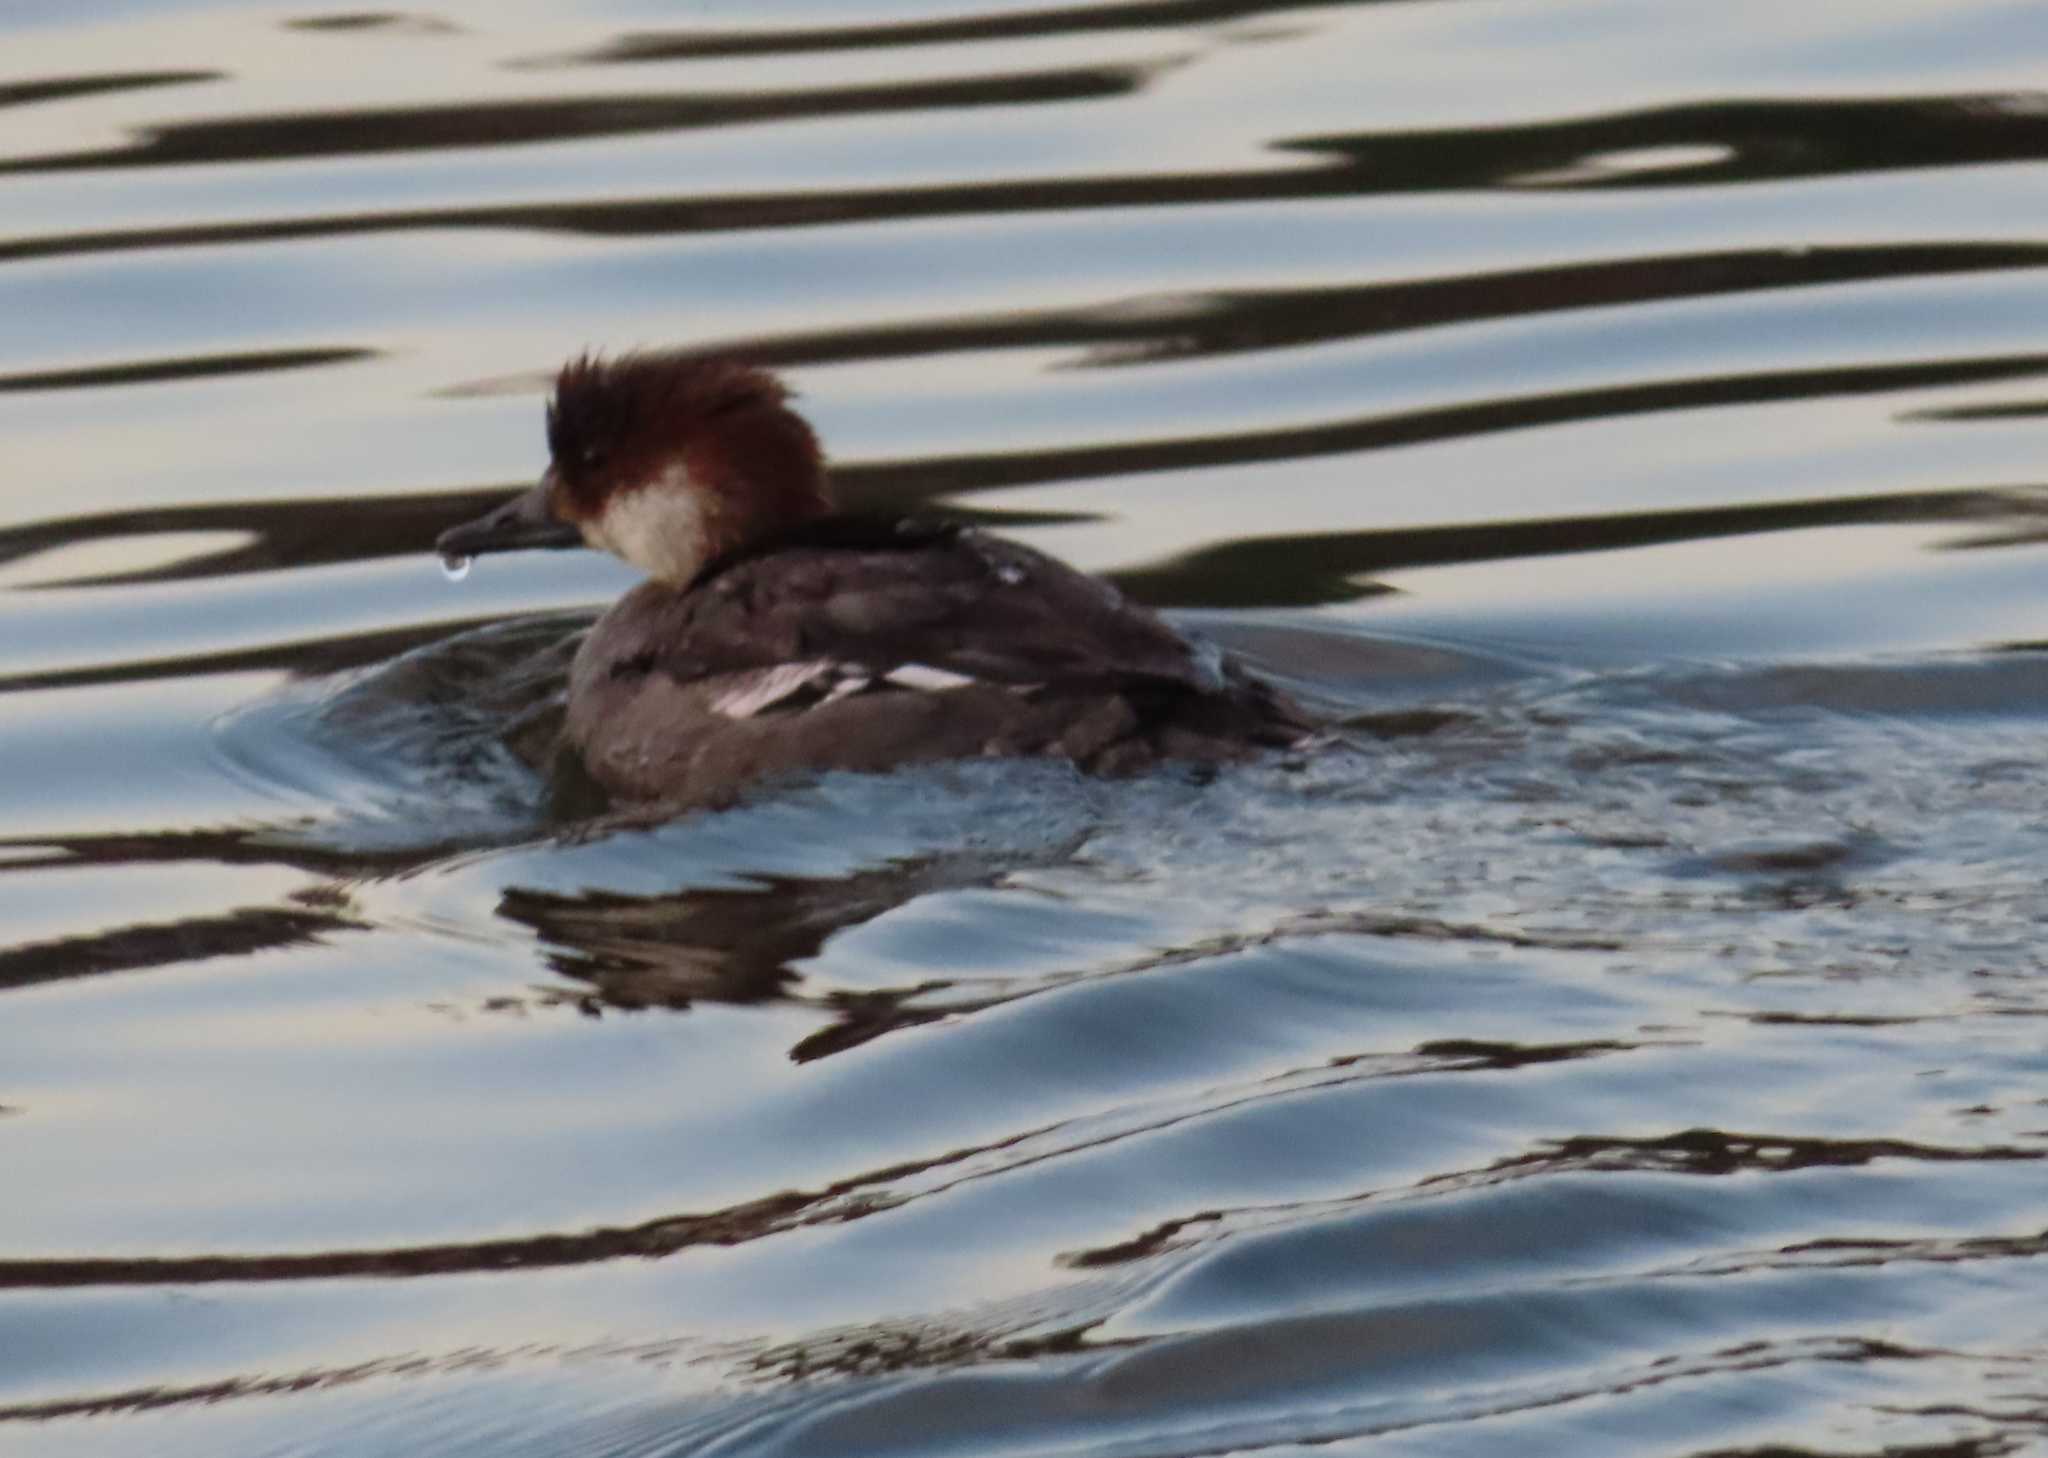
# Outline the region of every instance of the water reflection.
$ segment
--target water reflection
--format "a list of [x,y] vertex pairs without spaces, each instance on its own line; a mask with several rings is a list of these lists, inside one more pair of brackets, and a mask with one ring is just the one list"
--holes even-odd
[[1106,3],[831,27],[790,26],[759,30],[735,28],[641,32],[620,36],[605,45],[554,59],[554,65],[627,64],[856,49],[888,49],[921,45],[982,44],[1112,30],[1217,26],[1275,14],[1292,15],[1356,4],[1356,0],[1123,0]]
[[[2042,347],[2025,306],[2048,249],[2024,224],[2048,145],[2033,27],[1993,2],[1830,8],[1147,0],[762,16],[488,9],[461,0],[430,15],[148,5],[10,15],[0,281],[14,291],[0,406],[24,463],[0,544],[10,630],[0,660],[0,999],[3,1003],[0,1451],[125,1453],[1277,1451],[1311,1443],[1558,1451],[2008,1452],[2040,1433],[2042,863],[2048,670],[2040,612]],[[1189,618],[1343,720],[1329,753],[1112,787],[1004,766],[782,785],[727,814],[650,827],[578,808],[535,754],[575,636],[619,582],[568,562],[508,562],[450,589],[427,546],[531,475],[547,368],[577,348],[722,344],[803,374],[856,508],[935,511],[1022,534]]]
[[[1390,591],[1376,576],[1419,567],[1516,559],[1872,523],[1969,523],[1976,529],[1951,543],[1956,547],[2027,546],[2039,540],[2041,507],[2029,492],[1958,489],[1933,491],[1437,528],[1304,533],[1247,538],[1107,575],[1140,600],[1159,606],[1266,608],[1354,602]],[[93,541],[192,536],[230,539],[234,545],[134,571],[102,571],[23,584],[42,589],[144,585],[271,571],[287,561],[306,566],[416,557],[439,530],[474,517],[518,488],[510,483],[463,492],[382,496],[349,502],[227,503],[44,521],[0,530],[0,566]],[[936,510],[948,519],[1002,531],[1086,521],[1086,514],[974,508],[949,499],[1011,484],[1003,457],[942,463],[878,463],[840,468],[834,478],[843,499],[858,510]],[[391,658],[422,641],[417,632],[380,632],[295,646],[315,674]],[[0,691],[165,672],[162,659],[146,665],[0,680]],[[174,660],[175,672],[231,671],[291,662],[268,649]]]
[[771,92],[632,96],[609,94],[589,98],[357,112],[238,118],[180,123],[153,129],[136,145],[103,151],[0,161],[0,174],[308,159],[399,151],[512,146],[724,126],[887,113],[1114,98],[1142,87],[1148,72],[1141,68],[1104,66],[1066,71],[778,94]]
[[[964,887],[993,885],[1032,861],[973,853],[921,857],[830,880],[770,876],[743,890],[705,889],[652,897],[586,892],[572,898],[518,887],[505,892],[497,914],[539,933],[549,945],[549,968],[581,986],[579,991],[546,993],[543,1001],[568,1001],[587,1011],[685,1010],[703,999],[745,1005],[797,994],[801,977],[796,964],[819,953],[829,938],[925,895]],[[813,1004],[832,1015],[832,1024],[804,1036],[789,1053],[801,1063],[857,1046],[894,1029],[928,1023],[966,1005],[911,1005],[945,995],[949,983],[929,979],[904,988],[826,993]],[[1057,854],[1039,859],[1047,865],[1065,857]]]
[[[100,588],[219,578],[275,570],[287,564],[303,568],[394,558],[418,559],[441,529],[476,517],[521,489],[525,483],[509,482],[457,492],[379,494],[361,499],[221,502],[45,520],[0,529],[0,567],[86,544],[171,537],[231,538],[236,545],[143,569],[70,575],[20,585],[41,588]],[[1089,514],[947,505],[947,519],[1001,530],[1090,521]],[[835,481],[852,503],[885,502],[899,496],[888,468],[847,467],[835,473]]]
[[[88,253],[449,228],[524,229],[616,237],[853,225],[952,217],[1281,202],[1497,187],[1571,189],[1738,183],[1863,172],[2034,161],[2048,154],[2048,116],[1999,94],[1864,102],[1730,103],[1509,128],[1275,138],[1276,165],[1197,172],[1156,172],[782,193],[773,191],[439,208],[392,208],[368,212],[0,239],[0,262]],[[186,123],[133,148],[0,162],[0,175],[495,143],[497,107]],[[513,108],[523,142],[885,109],[953,106],[1003,83],[979,77],[949,83],[802,94],[757,104],[748,98],[603,98]],[[1111,69],[1010,78],[1021,99],[1060,101],[1133,93],[1145,83],[1142,68]],[[1615,172],[1594,166],[1600,158],[1645,147],[1704,147],[1723,160],[1678,174]]]
[[[0,992],[66,979],[171,967],[201,958],[244,955],[310,945],[325,935],[361,927],[344,916],[314,909],[244,908],[220,917],[186,919],[171,923],[121,926],[98,933],[49,942],[18,944],[0,949]],[[32,862],[8,865],[8,871],[34,868]]]
[[375,357],[376,350],[332,348],[313,350],[281,350],[154,361],[131,361],[88,368],[0,375],[0,393],[122,386],[205,378],[243,373],[297,369],[354,362]]
[[227,73],[207,70],[136,72],[17,81],[0,85],[0,107],[33,105],[66,100],[103,93],[227,80]]

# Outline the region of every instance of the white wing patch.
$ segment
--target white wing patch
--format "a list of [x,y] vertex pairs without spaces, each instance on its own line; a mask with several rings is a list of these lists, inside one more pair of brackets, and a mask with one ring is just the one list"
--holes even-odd
[[711,702],[712,710],[731,719],[748,719],[776,709],[800,709],[873,689],[892,689],[922,692],[941,692],[979,682],[973,676],[913,663],[900,665],[884,674],[853,664],[821,659],[792,662],[729,677]]
[[1220,646],[1205,638],[1192,634],[1188,637],[1191,665],[1196,675],[1199,687],[1206,692],[1215,693],[1222,691],[1225,685],[1225,656]]
[[909,663],[898,666],[885,675],[885,681],[903,688],[922,691],[938,691],[961,687],[978,681],[972,676],[915,663]]
[[836,675],[840,666],[828,660],[811,660],[781,664],[746,674],[732,676],[729,685],[712,700],[713,710],[735,720],[750,718],[800,694],[822,679]]

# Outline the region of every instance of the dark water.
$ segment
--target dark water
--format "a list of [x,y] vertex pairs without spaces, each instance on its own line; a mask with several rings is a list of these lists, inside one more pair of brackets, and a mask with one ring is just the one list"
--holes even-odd
[[[987,4],[453,4],[421,12],[16,0],[0,30],[0,1451],[10,1455],[1611,1453],[1985,1456],[2048,1448],[2048,651],[2048,10],[1994,0]],[[452,586],[425,552],[434,532],[533,477],[545,375],[583,346],[740,345],[789,373],[859,505],[935,507],[991,521],[1177,612],[1348,722],[1342,747],[1222,774],[1097,784],[1055,766],[982,764],[821,781],[655,828],[565,820],[490,730],[560,672],[549,652],[629,579],[589,556],[494,560]]]

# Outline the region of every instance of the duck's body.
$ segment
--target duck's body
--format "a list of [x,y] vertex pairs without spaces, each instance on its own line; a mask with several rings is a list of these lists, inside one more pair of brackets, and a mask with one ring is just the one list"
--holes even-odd
[[[641,355],[602,366],[584,360],[565,369],[549,419],[555,464],[537,491],[439,541],[445,555],[575,541],[607,546],[657,574],[627,593],[592,629],[571,666],[565,734],[591,778],[611,794],[630,801],[715,804],[768,777],[809,769],[885,770],[901,764],[986,755],[1061,755],[1092,772],[1123,773],[1173,757],[1214,763],[1302,739],[1311,723],[1297,707],[1208,645],[1194,643],[1108,586],[1029,548],[972,530],[831,515],[812,438],[771,377],[719,361]],[[593,490],[571,472],[624,460],[638,471]],[[756,484],[764,459],[785,479]],[[616,438],[590,441],[599,422]]]
[[883,770],[905,763],[986,755],[1060,754],[1093,772],[1122,773],[1171,757],[1216,761],[1301,738],[1307,723],[1271,690],[1102,584],[1026,547],[982,534],[893,523],[829,519],[708,572],[683,590],[650,581],[631,590],[593,628],[571,668],[567,733],[594,780],[627,798],[704,802],[770,774],[807,769]]

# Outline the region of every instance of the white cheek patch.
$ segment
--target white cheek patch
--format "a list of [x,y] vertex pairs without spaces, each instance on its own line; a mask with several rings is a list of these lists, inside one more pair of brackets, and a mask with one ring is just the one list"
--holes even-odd
[[708,558],[708,534],[700,491],[679,464],[638,488],[613,497],[600,517],[585,527],[586,540],[615,554],[658,580],[680,584],[689,581]]

